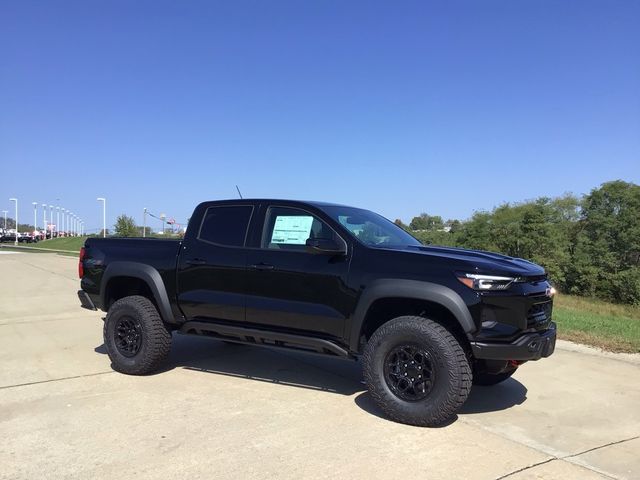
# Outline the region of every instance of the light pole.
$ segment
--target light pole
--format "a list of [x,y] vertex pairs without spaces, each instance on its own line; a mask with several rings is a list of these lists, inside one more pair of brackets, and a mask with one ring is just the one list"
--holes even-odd
[[60,207],[59,205],[56,207],[57,213],[56,232],[58,234],[55,236],[59,236],[60,230],[61,232],[60,225]]
[[34,231],[37,232],[37,210],[38,202],[32,202],[32,204],[34,207]]
[[[54,223],[53,220],[53,211],[54,207],[53,205],[49,205],[50,213],[50,222],[51,234],[51,238],[53,238]],[[57,229],[57,226],[56,227]]]
[[147,237],[146,236],[146,222],[147,208],[145,207],[143,211],[143,238]]
[[162,233],[164,236],[165,230],[165,223],[166,215],[163,213],[161,213],[160,216],[160,218],[162,222]]
[[106,198],[102,197],[98,197],[97,200],[98,201],[103,203],[103,238],[106,238]]
[[47,238],[47,228],[46,213],[46,209],[47,205],[46,204],[42,204],[43,212],[43,222],[44,238],[42,239],[46,240]]
[[7,210],[3,210],[4,216],[4,227],[5,231],[7,227],[7,215],[8,211]]
[[62,232],[66,232],[65,227],[65,209],[63,208],[61,208],[61,222],[62,222],[61,226],[61,230]]
[[16,233],[14,245],[18,246],[18,234],[19,236],[18,229],[18,199],[16,198],[10,198],[9,200],[13,202],[15,202],[15,221]]

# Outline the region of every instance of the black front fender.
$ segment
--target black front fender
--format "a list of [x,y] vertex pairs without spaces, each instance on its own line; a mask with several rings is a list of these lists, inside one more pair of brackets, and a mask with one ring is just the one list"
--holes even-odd
[[352,352],[358,351],[360,336],[367,312],[371,306],[376,300],[395,297],[429,301],[440,305],[448,310],[456,319],[465,333],[469,334],[476,331],[476,325],[463,299],[454,290],[439,284],[414,280],[380,279],[375,281],[363,291],[354,315],[349,334],[349,346]]

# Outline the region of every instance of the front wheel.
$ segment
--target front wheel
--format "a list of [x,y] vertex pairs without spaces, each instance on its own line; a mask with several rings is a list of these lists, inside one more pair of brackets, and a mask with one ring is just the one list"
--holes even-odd
[[153,303],[145,297],[139,296],[128,296],[118,300],[109,307],[103,329],[104,343],[114,370],[131,375],[142,375],[154,372],[168,356],[171,346],[171,333],[166,327]]
[[372,335],[364,351],[363,362],[365,382],[374,401],[391,419],[403,423],[420,426],[439,426],[451,419],[467,399],[471,386],[472,376],[469,362],[461,345],[451,333],[441,325],[429,319],[415,316],[402,316],[387,322]]

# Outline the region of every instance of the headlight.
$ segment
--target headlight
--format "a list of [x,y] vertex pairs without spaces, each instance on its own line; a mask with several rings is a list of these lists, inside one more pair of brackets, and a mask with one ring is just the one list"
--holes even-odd
[[504,290],[508,289],[513,282],[518,279],[515,277],[511,277],[475,274],[465,273],[467,274],[457,274],[458,280],[466,286],[475,290],[487,291]]

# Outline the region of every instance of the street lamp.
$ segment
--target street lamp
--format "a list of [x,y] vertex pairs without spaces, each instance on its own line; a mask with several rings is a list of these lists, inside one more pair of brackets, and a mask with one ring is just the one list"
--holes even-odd
[[14,245],[18,246],[18,199],[16,198],[10,198],[9,200],[13,202],[15,202],[15,219],[16,233]]
[[57,213],[56,232],[57,236],[59,236],[60,230],[61,232],[60,225],[60,207],[59,205],[55,208],[57,209]]
[[8,211],[7,210],[3,210],[4,216],[4,227],[5,231],[7,227],[7,215]]
[[[50,211],[50,222],[51,234],[51,238],[53,238],[54,223],[53,220],[53,211],[54,207],[53,205],[49,205]],[[57,229],[57,226],[56,227]]]
[[106,198],[102,197],[98,197],[97,200],[98,201],[103,203],[103,238],[106,238]]
[[32,202],[32,204],[34,207],[34,231],[37,232],[37,210],[38,202]]
[[47,238],[47,228],[46,213],[46,209],[47,205],[46,204],[42,204],[43,212],[43,222],[44,236],[44,240],[48,239]]
[[147,237],[146,236],[146,223],[147,209],[146,206],[143,210],[143,238]]

